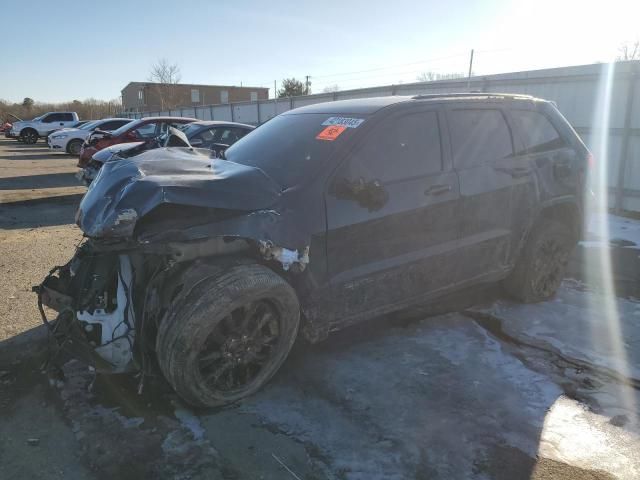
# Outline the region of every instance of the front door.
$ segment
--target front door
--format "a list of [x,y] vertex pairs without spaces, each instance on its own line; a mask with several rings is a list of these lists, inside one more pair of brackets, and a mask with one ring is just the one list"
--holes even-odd
[[458,214],[459,187],[456,174],[452,171],[448,156],[444,155],[446,140],[442,138],[440,112],[422,107],[393,115],[374,127],[344,160],[329,183],[326,195],[327,227],[327,258],[330,283],[325,315],[330,324],[340,324],[356,317],[389,311],[416,298],[450,287],[456,277],[455,251],[458,234]]

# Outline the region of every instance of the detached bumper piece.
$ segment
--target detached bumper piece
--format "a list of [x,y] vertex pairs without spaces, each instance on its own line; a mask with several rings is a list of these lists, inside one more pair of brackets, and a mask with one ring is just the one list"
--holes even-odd
[[[51,353],[50,364],[63,351],[92,366],[99,372],[119,373],[134,369],[133,348],[135,337],[135,317],[132,298],[133,270],[128,256],[110,253],[97,255],[93,254],[85,255],[81,247],[75,257],[67,265],[53,269],[42,283],[33,289],[38,295],[38,304],[43,321],[47,326],[56,348]],[[58,313],[54,320],[49,320],[44,309],[45,305]]]

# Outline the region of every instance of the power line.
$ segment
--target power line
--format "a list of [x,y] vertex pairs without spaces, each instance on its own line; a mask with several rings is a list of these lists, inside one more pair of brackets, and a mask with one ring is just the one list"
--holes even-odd
[[347,75],[353,74],[366,73],[376,71],[384,70],[392,68],[396,68],[405,66],[423,64],[437,61],[466,56],[466,53],[459,53],[461,54],[449,55],[451,56],[440,57],[414,62],[402,64],[392,65],[371,69],[357,71],[345,72],[323,75],[314,76],[314,78],[324,78]]

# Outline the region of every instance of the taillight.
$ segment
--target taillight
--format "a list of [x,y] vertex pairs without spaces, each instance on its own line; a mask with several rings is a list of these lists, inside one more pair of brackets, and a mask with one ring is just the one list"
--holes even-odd
[[595,158],[591,152],[589,152],[586,158],[588,167],[592,170],[595,169]]

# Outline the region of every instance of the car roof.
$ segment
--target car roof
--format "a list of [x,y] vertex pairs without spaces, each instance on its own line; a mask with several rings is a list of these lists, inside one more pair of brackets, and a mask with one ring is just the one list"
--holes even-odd
[[242,127],[252,129],[256,126],[236,122],[222,121],[218,121],[212,120],[214,121],[197,121],[192,123],[192,125],[205,126],[221,126],[238,127]]
[[145,121],[164,121],[181,120],[196,121],[199,119],[189,117],[173,116],[159,116],[153,117],[149,116],[151,117],[143,117],[136,120]]
[[508,101],[547,101],[532,96],[520,94],[474,92],[426,94],[411,96],[393,96],[331,101],[302,107],[291,110],[282,114],[305,114],[310,113],[333,114],[372,114],[388,106],[404,103],[415,103],[427,101],[444,101],[448,102],[463,101]]
[[283,113],[283,115],[292,114],[305,114],[309,113],[332,114],[344,114],[348,113],[359,114],[371,114],[387,106],[398,103],[410,101],[412,97],[404,96],[387,96],[385,97],[376,97],[360,99],[341,100],[315,104],[297,108]]
[[133,121],[134,119],[127,118],[123,117],[113,117],[109,118],[105,118],[97,120],[90,120],[86,122],[90,122],[97,121],[103,122],[112,121],[122,120]]

